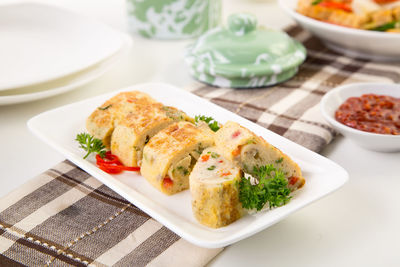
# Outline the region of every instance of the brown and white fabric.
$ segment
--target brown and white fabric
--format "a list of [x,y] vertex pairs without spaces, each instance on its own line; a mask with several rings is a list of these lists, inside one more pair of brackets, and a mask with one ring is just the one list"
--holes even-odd
[[[65,161],[40,175],[0,200],[0,266],[168,266],[203,266],[223,249],[204,249],[191,244],[175,234],[69,161]],[[315,151],[319,151],[335,137],[335,132],[324,121],[319,112],[319,102],[324,93],[336,86],[346,83],[372,81],[400,82],[400,64],[375,63],[363,60],[349,58],[330,51],[306,32],[297,27],[289,28],[288,33],[305,44],[308,50],[308,58],[294,78],[280,85],[268,88],[234,90],[227,88],[217,88],[197,83],[187,88],[192,92]]]
[[94,178],[70,162],[66,160],[30,181],[1,200],[0,205],[0,266],[147,266],[203,266],[223,249],[207,249],[198,247],[184,240],[140,210]]

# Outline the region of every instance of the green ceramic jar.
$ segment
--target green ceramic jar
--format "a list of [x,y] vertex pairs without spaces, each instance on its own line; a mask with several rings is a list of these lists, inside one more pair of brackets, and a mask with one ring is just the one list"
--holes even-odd
[[196,43],[188,47],[185,59],[190,68],[191,73],[196,79],[209,84],[222,87],[243,88],[270,86],[287,80],[294,76],[297,72],[299,65],[304,62],[306,55],[306,50],[302,44],[288,36],[285,32],[257,27],[257,21],[254,15],[241,13],[232,15],[228,19],[228,26],[216,28],[207,32],[198,39]]
[[167,39],[179,39],[196,37],[210,29],[216,27],[220,23],[221,13],[221,0],[127,0],[128,23],[131,31],[136,32],[148,38]]

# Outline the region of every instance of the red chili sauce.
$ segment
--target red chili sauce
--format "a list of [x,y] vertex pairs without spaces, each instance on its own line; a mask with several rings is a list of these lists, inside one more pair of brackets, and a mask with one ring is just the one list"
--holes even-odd
[[346,100],[338,109],[335,113],[336,120],[347,126],[360,130],[368,132],[383,134],[400,135],[400,98],[395,98],[390,96],[370,94],[365,94],[360,97],[352,97]]

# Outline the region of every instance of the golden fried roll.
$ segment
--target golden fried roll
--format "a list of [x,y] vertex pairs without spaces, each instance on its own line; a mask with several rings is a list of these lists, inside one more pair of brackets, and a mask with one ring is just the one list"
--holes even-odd
[[253,170],[254,166],[261,166],[271,164],[277,169],[283,171],[287,179],[291,190],[295,190],[302,187],[305,182],[305,180],[298,165],[278,149],[261,138],[249,130],[232,121],[228,121],[223,127],[216,132],[215,139],[215,143],[217,147],[226,158],[235,162],[247,173],[254,175]]
[[242,177],[242,173],[239,167],[232,162],[223,157],[221,152],[215,147],[209,147],[204,150],[192,171],[189,178],[191,197],[192,195],[192,210],[195,217],[200,223],[206,226],[216,228],[225,226],[235,221],[241,217],[243,210],[239,198],[238,183]]
[[193,123],[181,121],[170,125],[151,138],[143,150],[143,159],[141,167],[141,174],[155,187],[162,192],[169,195],[179,192],[188,188],[189,184],[188,177],[196,161],[195,155],[199,156],[205,148],[213,145],[214,141],[214,134],[209,128],[197,127]]
[[142,154],[144,145],[156,134],[163,129],[174,122],[184,120],[191,121],[192,119],[183,112],[173,107],[165,106],[160,103],[149,103],[145,105],[136,105],[122,116],[115,128],[112,134],[111,141],[111,152],[118,157],[125,166],[140,166],[142,161]]
[[131,92],[124,92],[120,93],[108,100],[94,111],[87,119],[86,123],[86,127],[89,133],[96,138],[100,139],[107,148],[111,148],[110,147],[111,136],[117,123],[119,117],[124,116],[125,113],[135,109],[135,107],[140,106],[145,106],[157,102],[147,94],[137,91],[133,91]]

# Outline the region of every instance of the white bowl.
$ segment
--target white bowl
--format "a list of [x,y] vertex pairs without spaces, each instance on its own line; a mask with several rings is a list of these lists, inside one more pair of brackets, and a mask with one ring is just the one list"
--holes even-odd
[[334,89],[325,94],[321,101],[321,111],[324,118],[339,132],[353,141],[360,146],[370,150],[385,152],[393,152],[400,151],[400,135],[379,134],[366,132],[349,127],[337,121],[334,116],[335,112],[342,103],[350,97],[357,97],[362,95],[371,93],[379,95],[387,95],[400,98],[400,84],[372,83],[355,83],[353,84],[341,86]]
[[316,36],[320,38],[328,47],[340,53],[354,57],[358,57],[366,59],[384,61],[396,61],[400,60],[400,34],[354,29],[335,25],[319,21],[305,16],[297,12],[296,13],[297,0],[279,0],[280,5],[296,22]]

